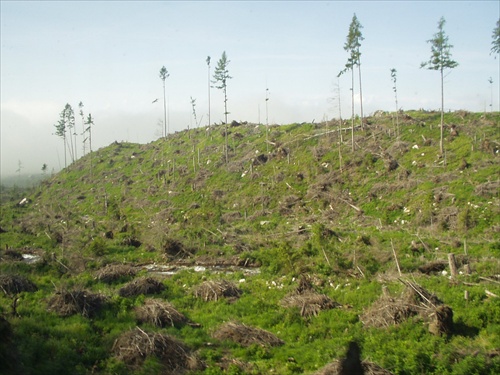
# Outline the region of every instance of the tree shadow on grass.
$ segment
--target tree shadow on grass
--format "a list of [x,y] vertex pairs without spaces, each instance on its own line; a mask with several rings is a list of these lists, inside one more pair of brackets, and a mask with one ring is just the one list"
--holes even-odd
[[462,336],[468,338],[472,338],[476,337],[479,333],[479,328],[471,326],[469,326],[463,322],[459,321],[454,323],[454,327],[453,334],[456,335]]

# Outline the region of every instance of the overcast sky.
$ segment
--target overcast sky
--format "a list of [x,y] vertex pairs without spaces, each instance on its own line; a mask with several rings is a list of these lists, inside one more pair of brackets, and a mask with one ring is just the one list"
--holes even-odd
[[[212,57],[211,73],[222,53],[226,51],[229,61],[228,102],[229,119],[265,123],[265,88],[269,89],[268,114],[270,123],[285,124],[339,117],[339,110],[332,100],[339,85],[343,118],[350,116],[350,74],[335,78],[349,57],[343,48],[354,12],[363,26],[361,52],[364,114],[379,110],[395,110],[390,69],[396,68],[399,105],[402,109],[440,109],[440,84],[438,72],[418,68],[430,58],[430,44],[426,42],[436,33],[438,20],[442,15],[446,20],[445,31],[453,47],[451,56],[460,64],[445,77],[445,110],[463,109],[472,111],[499,110],[499,58],[490,54],[493,30],[500,15],[500,2],[496,1],[316,1],[191,1],[108,1],[34,1],[1,1],[1,78],[1,175],[14,174],[21,160],[23,173],[39,173],[45,162],[50,170],[58,171],[64,164],[63,141],[53,134],[62,109],[69,102],[78,113],[78,102],[83,101],[85,113],[94,116],[93,150],[116,141],[148,143],[162,135],[159,123],[163,117],[161,67],[165,66],[171,76],[166,80],[169,113],[168,122],[171,133],[194,125],[190,97],[196,99],[197,119],[205,126],[208,120],[208,78],[207,55]],[[214,87],[211,91],[211,121],[219,123],[224,119],[223,95]],[[355,94],[359,87],[356,80]]]

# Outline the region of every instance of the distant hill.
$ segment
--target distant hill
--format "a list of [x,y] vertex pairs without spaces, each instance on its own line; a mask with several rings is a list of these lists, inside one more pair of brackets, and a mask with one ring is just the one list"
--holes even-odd
[[[498,203],[499,114],[481,114],[461,112],[446,113],[445,154],[439,155],[439,112],[408,111],[399,115],[399,131],[396,127],[394,114],[381,112],[367,119],[365,129],[350,129],[350,121],[272,126],[233,122],[228,128],[228,164],[225,160],[224,125],[183,131],[144,145],[116,142],[82,158],[61,172],[44,181],[32,199],[38,210],[26,207],[22,221],[34,233],[46,232],[51,236],[63,238],[66,249],[88,243],[101,233],[112,233],[121,238],[132,238],[147,248],[160,250],[169,237],[179,240],[194,253],[240,254],[257,251],[271,242],[282,241],[296,247],[313,237],[315,227],[324,227],[340,236],[398,237],[409,245],[417,233],[430,235],[437,241],[452,244],[453,240],[468,237],[492,239],[499,222]],[[22,179],[33,184],[43,176]]]
[[500,285],[500,113],[445,113],[444,154],[439,152],[440,112],[410,111],[397,113],[378,112],[352,128],[350,120],[270,126],[235,122],[225,125],[181,131],[148,144],[114,143],[95,151],[29,189],[2,188],[0,206],[0,330],[4,339],[0,346],[0,373],[33,374],[192,374],[343,374],[351,361],[358,372],[391,374],[500,374]]

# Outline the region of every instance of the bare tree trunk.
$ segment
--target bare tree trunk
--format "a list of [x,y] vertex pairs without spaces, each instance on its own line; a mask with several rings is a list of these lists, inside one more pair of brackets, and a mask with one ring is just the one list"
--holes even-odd
[[211,102],[210,83],[210,66],[208,63],[208,125],[210,128],[211,122],[211,105],[210,100]]
[[362,87],[361,72],[361,68],[360,57],[358,60],[358,70],[359,78],[360,96],[360,114],[361,128],[364,128],[363,117],[363,102]]
[[164,116],[164,129],[163,136],[166,137],[167,135],[167,131],[166,110],[166,101],[165,84],[165,80],[163,80],[163,98]]
[[227,108],[227,96],[226,89],[224,86],[224,95],[225,119],[225,159],[226,165],[228,162],[228,137],[227,118],[227,113],[228,115]]
[[352,67],[351,69],[351,73],[352,71],[351,77],[352,75],[351,91],[352,117],[351,133],[352,149],[353,153],[354,151],[354,72]]
[[450,253],[448,254],[448,258],[449,264],[451,277],[454,278],[458,275],[457,268],[456,262],[455,255],[454,253]]
[[440,71],[441,77],[441,116],[440,137],[440,153],[443,154],[444,152],[443,136],[444,120],[444,90],[443,73],[443,69],[442,67]]

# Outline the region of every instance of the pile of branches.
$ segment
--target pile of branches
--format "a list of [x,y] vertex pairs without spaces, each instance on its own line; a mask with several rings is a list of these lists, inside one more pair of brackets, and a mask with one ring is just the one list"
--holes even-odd
[[416,315],[428,323],[430,332],[438,335],[451,333],[453,329],[453,313],[451,308],[445,305],[437,297],[426,290],[416,283],[410,281],[399,279],[399,281],[405,285],[405,289],[400,297],[395,298],[387,295],[384,295],[362,314],[360,319],[365,326],[372,327],[387,327],[399,324]]
[[176,239],[172,238],[164,238],[161,247],[164,254],[168,259],[173,259],[187,257],[191,256],[193,253],[193,251],[185,246],[182,242]]
[[62,317],[70,316],[75,314],[79,314],[85,317],[94,317],[104,305],[106,301],[106,297],[99,294],[95,294],[83,289],[75,289],[71,291],[62,290],[56,291],[55,295],[48,301],[48,310],[54,312]]
[[441,272],[446,269],[446,267],[448,263],[445,261],[441,260],[437,260],[429,263],[427,263],[418,267],[418,269],[421,273],[428,274],[438,273]]
[[137,272],[132,266],[123,264],[109,264],[104,267],[98,270],[95,275],[95,279],[109,284],[122,279],[135,276]]
[[203,368],[201,363],[197,357],[191,353],[190,349],[184,344],[166,334],[147,332],[137,327],[136,328],[122,334],[115,342],[113,346],[112,351],[118,360],[123,361],[130,369],[136,369],[140,367],[147,357],[155,356],[161,362],[164,367],[164,373],[171,374],[180,374],[187,370],[195,370]]
[[284,344],[284,342],[276,336],[269,332],[261,329],[247,326],[246,325],[234,322],[228,322],[219,327],[219,328],[213,335],[213,337],[219,340],[229,340],[246,347],[255,344],[263,346],[280,346]]
[[195,297],[203,299],[205,301],[216,301],[222,298],[236,299],[241,296],[242,292],[234,283],[224,280],[215,281],[209,280],[211,281],[206,281],[196,288],[194,292]]
[[291,308],[296,307],[300,308],[301,316],[307,318],[313,316],[317,316],[321,310],[331,309],[341,307],[341,305],[334,301],[324,294],[321,294],[315,291],[311,281],[309,277],[302,275],[299,280],[299,285],[294,292],[284,297],[281,301],[281,305],[286,308]]
[[23,256],[22,256],[21,252],[18,251],[14,249],[6,249],[3,253],[1,257],[2,260],[7,260],[18,261],[23,260]]
[[135,308],[135,312],[138,322],[143,323],[150,323],[158,327],[174,326],[178,327],[185,324],[190,324],[190,321],[181,313],[176,310],[169,302],[158,299],[150,299],[145,299],[144,305]]
[[120,287],[119,294],[122,297],[132,297],[137,296],[143,294],[145,295],[150,294],[156,294],[161,292],[165,289],[165,285],[159,281],[153,278],[147,277],[143,277],[132,281],[121,288]]
[[12,296],[18,294],[22,292],[34,292],[38,290],[37,286],[32,282],[26,278],[22,276],[18,275],[9,275],[3,274],[5,275],[0,275],[0,289],[8,296]]
[[309,291],[301,294],[293,294],[286,296],[282,299],[281,304],[283,307],[288,308],[296,307],[300,308],[300,312],[301,316],[307,318],[313,316],[317,316],[321,310],[333,309],[341,306],[340,304],[332,300],[328,296],[313,291]]

